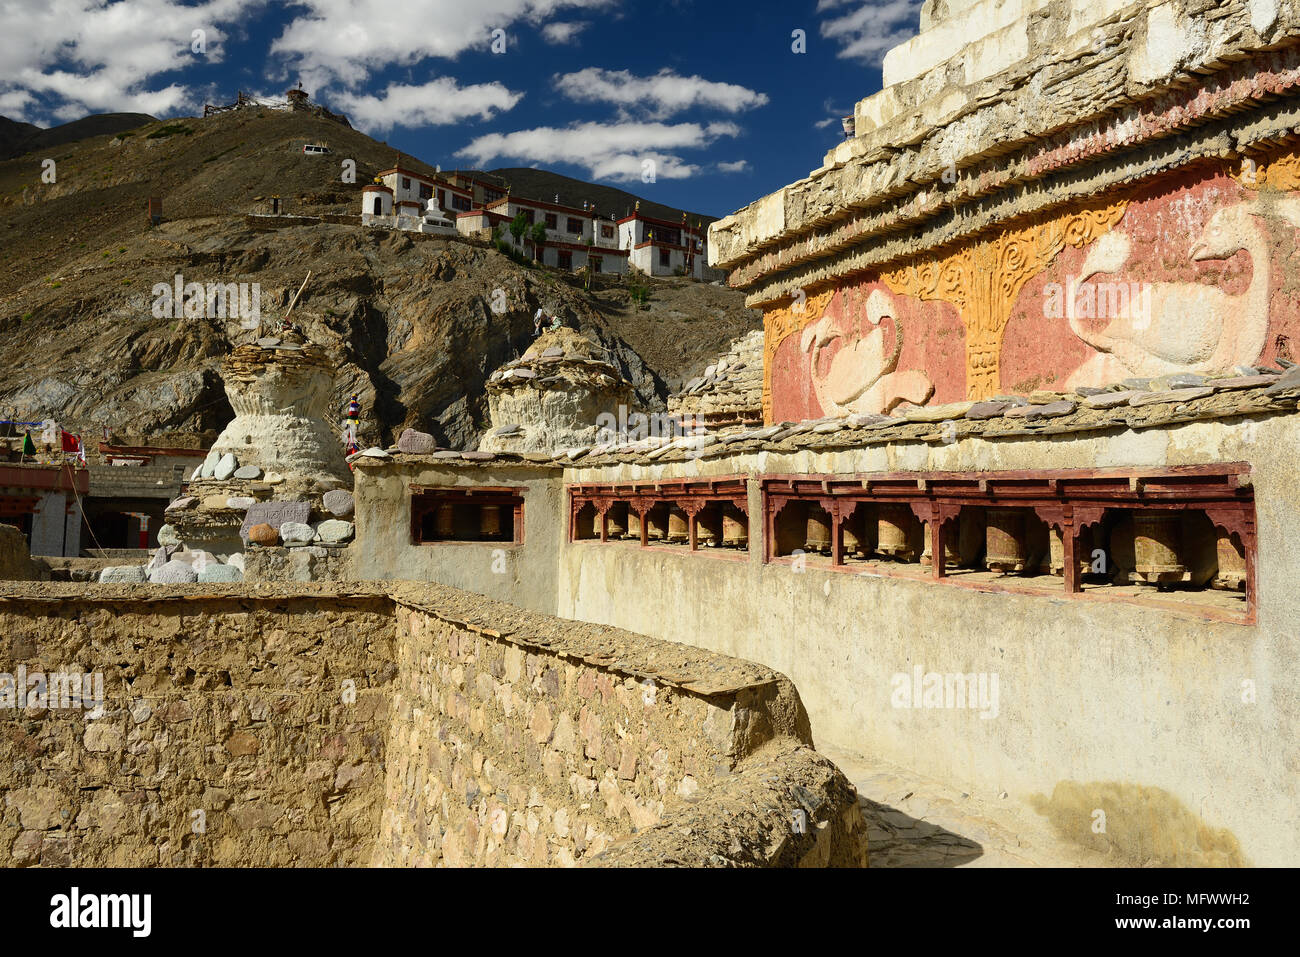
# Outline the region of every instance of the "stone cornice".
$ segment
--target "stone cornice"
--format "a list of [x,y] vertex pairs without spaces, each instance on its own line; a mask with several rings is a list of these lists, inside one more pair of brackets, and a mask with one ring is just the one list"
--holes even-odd
[[[715,265],[731,268],[730,284],[751,289],[751,306],[779,298],[806,283],[806,276],[779,275],[813,261],[823,268],[803,271],[828,279],[902,255],[886,251],[892,236],[908,231],[908,253],[929,246],[916,232],[950,233],[954,239],[971,231],[945,228],[942,220],[971,220],[977,230],[1072,197],[1051,195],[1047,180],[1074,169],[1114,165],[1116,155],[1144,147],[1228,117],[1236,137],[1219,145],[1232,150],[1278,134],[1275,111],[1265,101],[1300,94],[1300,19],[1287,6],[1263,36],[1250,27],[1250,4],[1232,1],[1203,11],[1199,0],[1165,3],[1195,18],[1204,40],[1169,76],[1142,83],[1135,80],[1135,58],[1146,52],[1147,10],[1143,4],[1127,9],[1101,31],[1105,41],[1073,56],[1047,51],[967,91],[967,109],[919,133],[902,118],[846,145],[853,157],[825,168],[712,225],[709,239]],[[1132,178],[1130,170],[1116,170],[1115,183]],[[1016,198],[1043,194],[1037,203]],[[989,216],[985,211],[1001,207],[1002,216]],[[846,259],[843,269],[825,261]]]

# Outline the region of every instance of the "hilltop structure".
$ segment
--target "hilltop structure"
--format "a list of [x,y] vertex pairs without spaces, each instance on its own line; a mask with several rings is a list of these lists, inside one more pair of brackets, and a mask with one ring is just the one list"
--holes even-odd
[[[380,172],[373,183],[363,186],[361,200],[362,225],[422,232],[454,233],[485,240],[498,238],[547,265],[570,271],[582,271],[590,265],[592,272],[626,274],[631,266],[650,276],[685,276],[712,281],[718,275],[708,267],[707,238],[701,223],[690,225],[686,214],[676,223],[642,214],[639,205],[622,218],[601,215],[593,206],[570,207],[560,203],[512,196],[508,184],[459,173],[427,175],[398,165]],[[515,238],[508,227],[521,214],[530,228],[540,223],[545,230],[545,240],[538,245],[529,237]],[[444,215],[455,217],[454,228],[444,220]]]
[[266,109],[305,112],[351,128],[351,124],[345,115],[334,113],[323,106],[312,102],[309,94],[299,86],[287,91],[284,100],[277,100],[254,96],[238,91],[236,101],[229,104],[205,104],[203,115],[206,117],[236,110],[255,109]]

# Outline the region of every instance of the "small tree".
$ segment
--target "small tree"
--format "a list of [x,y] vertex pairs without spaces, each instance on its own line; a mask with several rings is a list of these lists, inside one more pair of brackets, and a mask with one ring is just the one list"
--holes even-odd
[[524,212],[519,212],[509,225],[509,231],[518,245],[522,245],[523,237],[528,229],[528,222]]
[[530,233],[530,238],[534,246],[534,251],[535,257],[539,262],[542,258],[541,253],[542,248],[546,241],[546,228],[544,224],[539,222],[533,224]]

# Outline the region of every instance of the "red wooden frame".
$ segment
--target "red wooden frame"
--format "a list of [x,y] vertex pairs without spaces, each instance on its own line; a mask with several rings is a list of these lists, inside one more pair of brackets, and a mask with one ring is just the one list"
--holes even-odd
[[1064,550],[1064,586],[1070,598],[1083,594],[1075,552],[1080,531],[1099,524],[1108,508],[1173,510],[1202,509],[1216,529],[1235,537],[1245,555],[1247,619],[1253,623],[1257,614],[1256,533],[1253,487],[1248,462],[1149,469],[1028,470],[997,472],[946,472],[828,475],[771,475],[762,478],[764,525],[763,561],[774,561],[776,516],[792,501],[816,502],[832,516],[832,568],[844,568],[841,527],[859,503],[905,503],[927,528],[934,581],[947,578],[942,557],[948,529],[965,505],[1031,508],[1047,525],[1060,533]]
[[[746,517],[751,545],[753,524],[749,514],[747,477],[741,476],[703,479],[690,479],[637,483],[593,484],[574,484],[568,486],[569,500],[568,538],[570,542],[593,541],[598,539],[580,539],[577,533],[577,516],[588,505],[594,506],[600,531],[599,542],[608,542],[607,512],[616,504],[624,503],[639,516],[641,529],[640,548],[649,547],[647,515],[656,504],[666,503],[680,507],[688,516],[689,546],[690,552],[698,552],[697,517],[707,504],[717,502],[734,504]],[[745,548],[741,553],[749,554]]]
[[[512,487],[454,486],[427,486],[411,484],[411,516],[410,525],[411,543],[417,545],[522,545],[524,540],[524,489]],[[421,530],[424,517],[444,501],[456,505],[491,505],[511,507],[513,517],[513,542],[488,539],[422,540]]]

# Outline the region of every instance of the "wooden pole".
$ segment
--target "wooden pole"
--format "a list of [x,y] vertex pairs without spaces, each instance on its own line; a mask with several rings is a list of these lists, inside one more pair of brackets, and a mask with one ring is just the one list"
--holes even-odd
[[283,318],[286,320],[294,308],[300,296],[311,276],[313,272],[309,271],[299,289],[293,298]]

